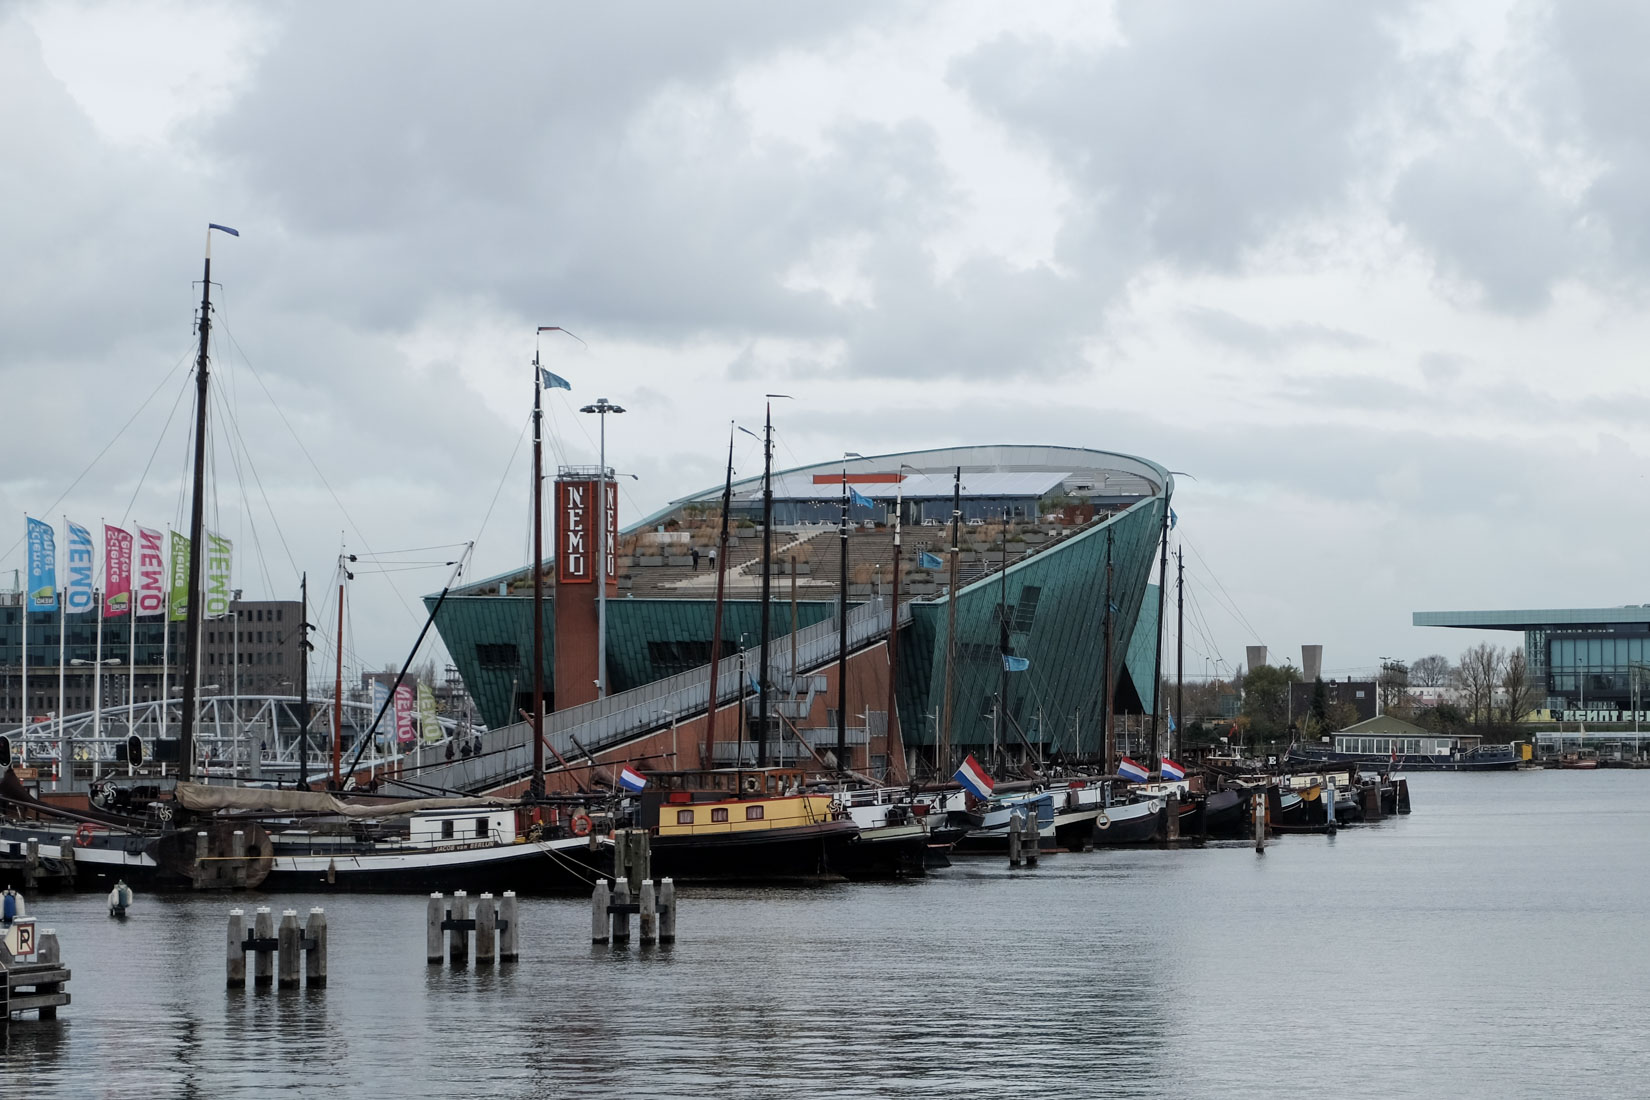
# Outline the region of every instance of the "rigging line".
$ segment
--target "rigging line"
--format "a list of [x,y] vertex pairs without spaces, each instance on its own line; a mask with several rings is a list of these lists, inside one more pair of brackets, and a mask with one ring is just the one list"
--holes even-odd
[[[294,578],[300,574],[295,558],[284,536],[284,532],[269,500],[267,493],[239,426],[238,421],[231,417],[230,424],[246,458],[247,468],[251,471],[254,482],[263,501],[265,509],[269,514],[278,538],[291,566]],[[252,524],[254,543],[264,569],[265,581],[269,591],[273,593],[275,589],[267,564],[263,557],[262,546],[257,534],[256,524],[251,517],[253,511],[250,500],[246,499],[244,480],[242,486],[242,495],[246,505],[248,522]]]
[[[1219,595],[1212,590],[1205,588],[1205,592],[1211,596],[1217,606],[1233,617],[1235,623],[1241,626],[1245,625],[1241,621],[1237,616],[1233,609],[1220,600]],[[1201,580],[1193,577],[1193,582],[1194,586],[1202,586]],[[1254,640],[1258,642],[1261,641],[1257,636]]]
[[1260,635],[1237,608],[1236,602],[1225,589],[1218,576],[1190,539],[1182,534],[1182,543],[1191,549],[1217,586],[1231,603],[1235,614],[1241,623],[1248,629],[1256,640],[1260,641]]
[[473,545],[479,544],[504,487],[508,481],[531,422],[529,415],[524,421],[502,477],[478,529]]
[[122,527],[131,516],[134,506],[150,471],[185,395],[190,387],[186,377],[179,386],[178,395],[156,440],[143,470],[138,479],[121,519]]
[[[1218,654],[1218,648],[1195,589],[1190,589],[1187,593],[1192,612],[1191,623],[1194,632],[1208,648]],[[1210,654],[1203,654],[1207,659]]]
[[240,492],[242,532],[249,526],[251,530],[252,547],[262,573],[266,591],[272,593],[276,590],[263,549],[252,507],[252,503],[246,492],[246,479],[242,459],[247,469],[251,469],[256,480],[256,471],[242,433],[227,400],[220,396],[218,402],[227,430],[224,434]]
[[440,544],[436,545],[378,552],[374,557],[386,557],[398,554],[420,552],[426,552],[432,550],[441,550],[467,546],[466,542],[456,542],[449,544]]
[[[245,363],[246,367],[297,444],[300,450],[326,489],[329,495],[364,547],[371,553],[371,548],[368,540],[329,482],[265,383],[261,374],[253,365],[227,324],[222,324],[222,330]],[[404,595],[392,582],[389,587],[408,615],[416,617]]]

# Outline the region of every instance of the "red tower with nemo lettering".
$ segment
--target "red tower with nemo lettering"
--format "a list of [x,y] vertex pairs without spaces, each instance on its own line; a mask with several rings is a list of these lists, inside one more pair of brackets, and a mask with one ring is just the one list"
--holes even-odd
[[[609,598],[617,593],[617,483],[596,467],[561,467],[554,483],[553,554],[555,560],[553,686],[554,709],[560,710],[596,700],[600,664],[598,660],[598,544],[605,556],[605,573]],[[605,485],[605,506],[598,500]],[[599,536],[605,526],[605,540]]]

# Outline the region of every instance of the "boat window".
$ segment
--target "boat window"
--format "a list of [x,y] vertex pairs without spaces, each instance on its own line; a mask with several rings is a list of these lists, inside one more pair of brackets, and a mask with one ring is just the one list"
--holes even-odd
[[484,838],[488,836],[488,819],[484,817],[475,819],[475,836],[479,838]]
[[760,805],[754,805],[746,807],[746,820],[760,820],[764,818],[764,806]]
[[720,823],[729,821],[729,810],[725,808],[716,808],[712,810],[712,823]]
[[684,809],[677,812],[677,824],[682,825],[690,825],[694,823],[694,811],[690,809]]
[[454,837],[454,822],[449,819],[442,822],[442,839],[450,839]]

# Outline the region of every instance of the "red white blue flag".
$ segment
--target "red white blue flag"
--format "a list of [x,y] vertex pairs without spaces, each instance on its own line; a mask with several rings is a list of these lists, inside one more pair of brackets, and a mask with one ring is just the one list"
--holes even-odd
[[618,778],[619,784],[628,791],[639,792],[647,785],[648,780],[643,775],[627,765],[621,768]]
[[1117,770],[1119,776],[1137,782],[1146,782],[1149,778],[1149,773],[1147,769],[1127,757],[1122,757]]
[[1180,781],[1185,779],[1185,768],[1166,756],[1161,758],[1160,764],[1161,774],[1165,781]]
[[994,782],[970,753],[954,775],[954,779],[977,798],[985,799],[990,797],[994,788]]

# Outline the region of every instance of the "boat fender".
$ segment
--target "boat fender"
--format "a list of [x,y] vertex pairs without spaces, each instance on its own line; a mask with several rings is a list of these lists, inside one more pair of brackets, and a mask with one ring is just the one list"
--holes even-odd
[[590,834],[592,827],[591,819],[587,814],[577,813],[572,816],[569,823],[571,831],[575,836],[584,837]]
[[743,789],[745,793],[752,794],[756,793],[759,789],[759,780],[755,776],[747,777],[743,780]]
[[1111,823],[1108,815],[1103,811],[1097,815],[1095,821],[1096,827],[1100,829],[1108,829]]
[[74,837],[74,842],[76,846],[84,847],[89,846],[92,842],[94,834],[92,826],[88,823],[81,823],[76,829]]
[[836,814],[841,813],[845,807],[841,800],[833,798],[828,804],[828,808],[831,813]]

